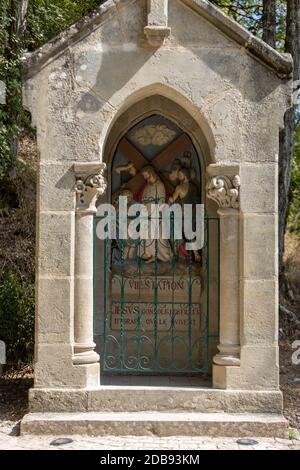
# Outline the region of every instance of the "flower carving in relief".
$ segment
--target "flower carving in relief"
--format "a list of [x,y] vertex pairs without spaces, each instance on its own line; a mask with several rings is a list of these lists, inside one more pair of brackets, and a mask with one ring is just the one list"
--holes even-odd
[[104,194],[107,188],[107,182],[103,174],[107,165],[103,163],[96,165],[93,164],[89,165],[85,165],[77,164],[75,172],[76,176],[76,180],[75,184],[74,189],[77,194],[77,200],[80,205],[89,205],[94,203],[98,197]]
[[221,175],[210,178],[212,179],[207,183],[207,197],[213,200],[222,208],[231,208],[238,209],[240,205],[240,186],[241,184],[239,174],[232,177]]

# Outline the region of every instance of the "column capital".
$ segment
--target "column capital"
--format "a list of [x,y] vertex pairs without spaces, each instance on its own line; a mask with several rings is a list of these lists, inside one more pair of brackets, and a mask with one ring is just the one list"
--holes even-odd
[[76,181],[74,188],[77,196],[76,201],[76,211],[81,212],[88,212],[95,213],[97,209],[95,204],[99,196],[103,195],[105,193],[107,186],[107,182],[103,175],[106,168],[106,164],[97,162],[87,163],[74,163],[74,170]]
[[220,174],[220,175],[211,176],[207,184],[207,197],[217,203],[220,209],[240,209],[240,188],[241,184],[239,175],[228,176]]

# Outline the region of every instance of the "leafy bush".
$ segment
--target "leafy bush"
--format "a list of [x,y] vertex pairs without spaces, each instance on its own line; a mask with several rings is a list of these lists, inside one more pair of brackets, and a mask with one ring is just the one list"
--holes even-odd
[[21,58],[26,50],[32,51],[41,46],[53,37],[105,1],[103,0],[30,0],[28,4],[26,30],[22,33],[16,34],[15,29],[18,22],[15,6],[16,2],[9,0],[0,0],[0,79],[6,86],[7,105],[0,105],[0,181],[8,177],[11,170],[15,168],[20,136],[29,132],[30,126],[30,120],[29,113],[22,108]]
[[8,362],[17,363],[27,363],[31,361],[33,356],[34,334],[34,286],[33,282],[22,279],[20,275],[10,271],[5,274],[0,284],[0,339],[6,343],[7,353],[7,358]]

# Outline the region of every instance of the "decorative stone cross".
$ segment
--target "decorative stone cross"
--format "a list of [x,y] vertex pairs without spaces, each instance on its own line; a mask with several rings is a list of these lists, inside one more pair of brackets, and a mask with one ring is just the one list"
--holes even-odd
[[154,47],[158,47],[162,45],[164,41],[164,39],[170,35],[171,30],[168,26],[168,0],[148,0],[148,23],[144,30],[146,36],[150,45]]

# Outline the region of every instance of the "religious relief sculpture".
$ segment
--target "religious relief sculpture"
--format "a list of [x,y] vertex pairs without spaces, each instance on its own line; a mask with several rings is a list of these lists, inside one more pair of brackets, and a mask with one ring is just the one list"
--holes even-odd
[[174,203],[179,201],[183,204],[195,204],[200,203],[200,194],[198,186],[195,181],[195,171],[192,165],[191,156],[190,152],[186,152],[181,159],[176,159],[173,165],[169,177],[171,182],[177,183],[176,189],[172,195],[169,199],[169,203]]
[[121,165],[117,167],[115,171],[119,174],[120,174],[123,172],[129,172],[127,173],[131,176],[135,176],[137,174],[137,170],[133,164],[134,163],[130,162],[126,165]]
[[[197,154],[189,137],[173,123],[158,115],[152,115],[131,129],[120,141],[116,151],[112,167],[112,196],[117,214],[119,210],[119,196],[127,196],[126,202],[122,201],[122,214],[127,203],[127,212],[132,215],[127,219],[126,238],[118,239],[120,230],[116,230],[116,238],[112,245],[112,264],[114,272],[125,270],[127,275],[142,266],[143,274],[169,276],[176,267],[176,274],[186,275],[187,271],[199,274],[201,267],[201,245],[199,233],[195,228],[202,224],[195,224],[198,214],[196,205],[201,204],[201,171]],[[136,216],[136,204],[140,205],[145,214]],[[186,229],[186,219],[190,218],[189,229]],[[188,204],[190,212],[185,210]]]
[[[136,256],[136,244],[134,240],[131,240],[129,237],[121,241],[118,238],[117,242],[118,250],[123,252],[123,257],[124,261],[129,261],[133,260]],[[119,203],[119,197],[122,196],[127,198],[127,211],[134,202],[134,197],[133,192],[127,189],[122,189],[113,202],[114,206],[116,210],[116,218],[118,221],[119,210],[120,212]],[[130,222],[130,218],[127,221],[127,229]],[[118,256],[116,256],[116,261],[118,261]]]
[[[171,262],[174,257],[184,259],[190,259],[190,254],[184,249],[186,240],[182,233],[182,239],[174,240],[171,235],[169,239],[164,239],[162,235],[162,219],[154,221],[157,214],[154,204],[158,205],[162,211],[167,207],[171,206],[175,203],[181,205],[183,215],[185,203],[193,206],[193,211],[191,223],[194,232],[196,223],[195,210],[196,204],[200,204],[200,191],[195,179],[196,173],[192,163],[192,157],[190,152],[185,152],[183,156],[174,160],[167,178],[172,184],[172,192],[167,193],[166,185],[158,173],[151,165],[146,165],[139,173],[131,162],[116,167],[115,171],[119,174],[125,172],[134,177],[142,176],[144,183],[137,193],[135,194],[124,185],[120,190],[116,199],[120,196],[127,196],[128,208],[136,202],[140,202],[146,207],[149,219],[148,228],[149,239],[145,240],[140,240],[137,250],[133,249],[134,242],[127,240],[124,245],[123,255],[126,260],[130,260],[137,256],[147,264],[153,263],[157,261],[166,263]],[[196,247],[192,252],[194,261],[201,262],[201,257]],[[157,234],[155,239],[151,238],[151,231],[153,227]]]
[[[156,214],[152,214],[153,210],[153,204],[157,204],[161,205],[166,203],[166,189],[164,184],[151,166],[147,166],[142,170],[142,174],[146,182],[142,195],[141,201],[144,203],[147,208],[149,216],[156,216]],[[169,240],[163,240],[161,222],[157,220],[153,222],[158,226],[156,228],[159,234],[158,238],[154,240],[150,238],[142,242],[140,249],[140,253],[141,259],[145,260],[148,263],[154,262],[156,259],[160,261],[167,262],[171,260],[172,256],[171,246]]]
[[[149,237],[147,240],[140,240],[135,253],[144,261],[148,264],[157,261],[167,262],[171,260],[172,254],[171,246],[169,240],[164,240],[162,237],[161,221],[155,221],[156,213],[153,205],[156,204],[161,205],[166,203],[166,189],[164,184],[155,171],[150,165],[143,167],[141,174],[145,182],[145,183],[135,200],[132,191],[122,188],[118,196],[117,201],[119,196],[126,196],[128,207],[135,202],[141,202],[147,209],[149,218],[148,227],[148,235],[151,231],[151,218],[152,220],[152,229],[157,230],[158,236],[155,240]],[[125,259],[132,259],[134,256],[134,241],[126,240],[125,244],[124,255]],[[117,167],[117,172],[130,171],[132,167],[128,164],[121,167]],[[154,224],[158,224],[155,229]]]
[[[169,199],[169,204],[180,203],[183,209],[185,204],[193,205],[192,222],[191,220],[193,232],[195,230],[196,221],[195,208],[195,204],[200,204],[201,200],[199,188],[195,181],[195,171],[192,165],[191,156],[190,152],[186,152],[182,158],[175,161],[172,167],[169,177],[172,182],[177,184],[175,190]],[[188,258],[188,254],[184,248],[183,239],[180,243],[175,243],[175,247],[177,244],[177,251],[184,254]],[[193,251],[195,262],[201,262],[201,257],[196,247]]]
[[213,200],[222,208],[229,208],[238,209],[240,205],[240,178],[238,174],[233,177],[225,176],[226,175],[214,176],[208,183],[207,186],[207,197]]
[[[173,123],[161,116],[153,115],[131,129],[120,139],[112,162],[111,193],[114,208],[108,216],[103,215],[102,222],[112,220],[116,221],[103,245],[105,259],[103,275],[107,291],[104,310],[107,348],[105,357],[107,370],[119,369],[135,370],[163,370],[172,367],[178,371],[184,368],[203,368],[205,330],[206,326],[205,311],[206,300],[205,279],[207,243],[204,226],[197,205],[201,203],[201,171],[198,156],[189,137]],[[199,232],[198,227],[203,227],[203,237]],[[157,356],[153,353],[156,346]],[[121,348],[124,344],[124,354]]]

